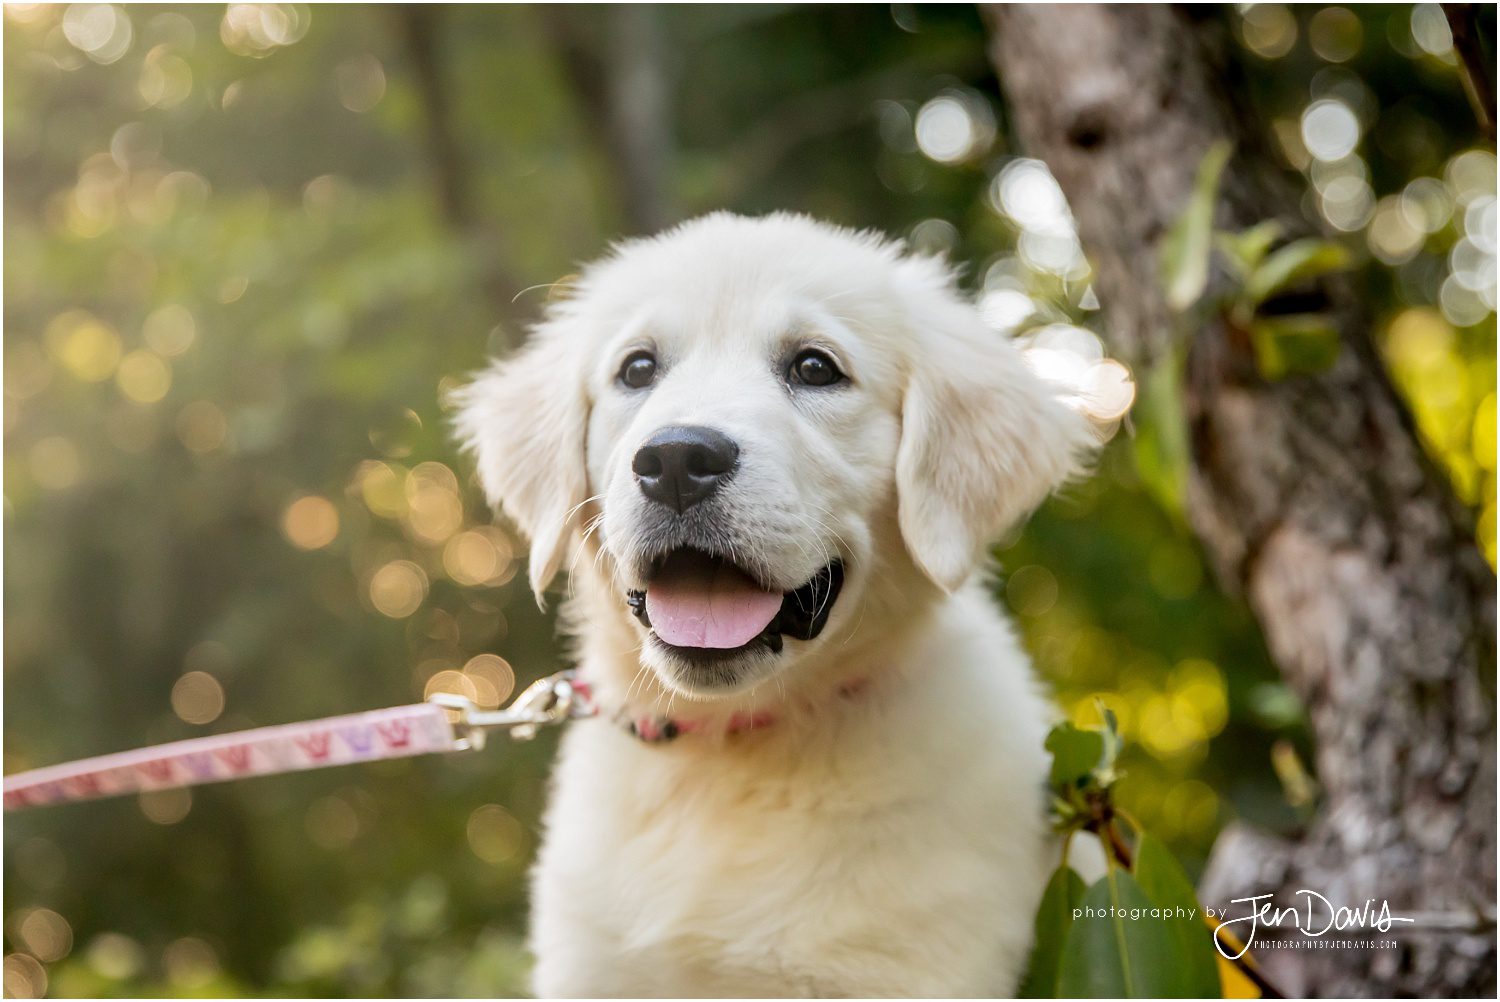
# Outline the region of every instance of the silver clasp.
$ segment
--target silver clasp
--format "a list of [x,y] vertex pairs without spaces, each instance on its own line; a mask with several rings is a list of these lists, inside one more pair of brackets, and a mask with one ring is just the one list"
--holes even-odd
[[508,728],[513,740],[531,740],[543,726],[563,723],[570,719],[590,715],[594,710],[583,694],[574,684],[574,671],[565,670],[534,682],[521,692],[506,708],[490,711],[483,710],[466,697],[451,693],[436,693],[429,697],[429,702],[454,710],[460,715],[454,726],[458,737],[456,749],[483,749],[487,732],[490,728]]

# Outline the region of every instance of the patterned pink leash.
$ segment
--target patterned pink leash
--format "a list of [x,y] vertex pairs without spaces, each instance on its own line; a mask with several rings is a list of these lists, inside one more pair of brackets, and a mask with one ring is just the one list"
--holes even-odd
[[4,777],[3,802],[6,811],[137,792],[173,788],[354,763],[482,748],[489,728],[507,728],[515,739],[528,740],[542,727],[597,713],[585,686],[575,685],[572,671],[563,671],[533,683],[503,710],[483,711],[463,696],[436,693],[428,702],[186,740],[41,768]]

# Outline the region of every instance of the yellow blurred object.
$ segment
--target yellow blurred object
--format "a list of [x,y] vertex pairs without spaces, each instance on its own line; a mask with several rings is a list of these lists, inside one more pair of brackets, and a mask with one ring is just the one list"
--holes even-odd
[[170,367],[161,357],[148,350],[139,350],[129,353],[119,364],[115,379],[121,391],[127,398],[136,403],[147,404],[158,402],[165,397],[170,388],[172,375]]
[[1492,369],[1488,374],[1468,363],[1462,353],[1457,333],[1440,312],[1429,307],[1412,307],[1399,312],[1388,326],[1384,347],[1393,377],[1409,404],[1422,436],[1447,472],[1460,499],[1478,508],[1476,539],[1491,565],[1495,566],[1493,471],[1495,467],[1495,399]]
[[445,571],[457,583],[468,586],[504,584],[514,574],[512,546],[502,531],[492,526],[481,526],[458,534],[449,539],[444,549],[442,558]]
[[1472,448],[1475,461],[1483,470],[1494,471],[1496,467],[1496,428],[1497,416],[1495,392],[1490,392],[1479,405],[1474,417],[1472,433]]
[[313,550],[327,546],[337,537],[339,529],[339,517],[337,509],[328,499],[315,495],[307,495],[296,500],[284,511],[282,522],[283,533],[298,549]]
[[88,313],[74,310],[59,315],[48,325],[45,336],[48,348],[54,359],[76,378],[86,382],[100,382],[109,378],[114,374],[122,352],[120,340],[115,331]]
[[167,304],[153,311],[145,320],[142,331],[144,339],[151,348],[164,356],[175,356],[187,352],[196,338],[196,322],[191,312],[179,304]]
[[481,653],[471,658],[464,666],[463,675],[470,680],[476,691],[475,702],[485,709],[497,708],[508,699],[515,687],[515,679],[513,669],[505,659],[491,653]]
[[356,487],[372,513],[385,518],[398,519],[407,513],[407,499],[404,486],[407,472],[404,466],[369,460],[361,463],[355,472]]
[[396,560],[386,564],[376,571],[369,584],[369,594],[371,602],[379,612],[392,618],[404,618],[415,612],[426,598],[428,583],[427,576],[417,564],[406,560]]
[[170,699],[173,710],[180,719],[191,724],[206,724],[215,720],[223,713],[226,698],[222,685],[211,674],[200,671],[189,671],[179,678],[172,688]]
[[1307,808],[1313,804],[1319,788],[1316,779],[1308,772],[1294,746],[1284,739],[1273,744],[1271,756],[1273,768],[1283,787],[1287,801],[1294,808]]
[[[1263,997],[1261,990],[1246,972],[1245,967],[1254,968],[1255,962],[1248,951],[1242,952],[1238,961],[1230,961],[1216,947],[1215,954],[1221,981],[1221,997],[1228,999],[1253,999]],[[1244,950],[1244,943],[1227,930],[1220,932],[1221,923],[1206,914],[1203,919],[1217,938],[1233,952]]]

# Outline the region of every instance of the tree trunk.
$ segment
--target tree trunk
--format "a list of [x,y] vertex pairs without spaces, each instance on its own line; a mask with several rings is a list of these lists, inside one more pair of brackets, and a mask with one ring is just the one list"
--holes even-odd
[[441,33],[450,11],[439,5],[400,4],[391,9],[421,99],[427,151],[436,192],[444,220],[464,241],[471,256],[480,262],[478,279],[496,320],[509,318],[519,284],[512,278],[503,247],[494,228],[485,223],[475,197],[471,171],[459,146],[451,91],[444,73],[445,61],[441,46]]
[[[1192,449],[1186,511],[1224,586],[1248,600],[1281,673],[1307,706],[1324,798],[1314,824],[1294,843],[1232,825],[1219,839],[1201,890],[1206,906],[1272,891],[1281,906],[1303,903],[1294,893],[1304,887],[1351,908],[1388,899],[1392,913],[1419,919],[1386,935],[1352,929],[1350,936],[1397,940],[1396,950],[1262,950],[1261,965],[1285,992],[1318,996],[1495,995],[1495,579],[1473,542],[1471,520],[1425,452],[1373,346],[1369,311],[1337,280],[1319,287],[1342,338],[1338,361],[1322,375],[1263,379],[1246,340],[1216,318],[1192,333],[1182,391]],[[1175,319],[1165,300],[1158,258],[1166,232],[1184,210],[1203,154],[1218,140],[1229,139],[1237,150],[1222,183],[1216,225],[1234,231],[1274,216],[1295,232],[1310,230],[1298,210],[1301,185],[1276,167],[1231,75],[1222,13],[1202,22],[1182,9],[1154,6],[996,6],[986,9],[993,31],[991,55],[1006,92],[1019,140],[1050,167],[1067,196],[1091,262],[1111,349],[1140,371],[1167,351]]]
[[542,22],[607,166],[627,235],[652,234],[677,221],[679,213],[670,185],[674,143],[671,116],[670,50],[660,10],[649,5],[619,5],[605,13],[556,7],[542,7]]

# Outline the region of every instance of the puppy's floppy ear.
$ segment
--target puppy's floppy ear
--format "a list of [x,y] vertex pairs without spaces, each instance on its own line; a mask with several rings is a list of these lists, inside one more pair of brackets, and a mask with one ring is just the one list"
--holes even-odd
[[526,347],[511,358],[496,363],[452,396],[458,408],[455,425],[465,448],[475,453],[480,481],[491,504],[501,507],[530,539],[529,580],[538,600],[561,566],[573,540],[579,509],[587,497],[586,440],[588,405],[578,347],[567,335],[568,324],[559,317],[539,326]]
[[916,258],[902,263],[911,281],[906,296],[914,330],[914,347],[902,409],[902,429],[895,470],[901,536],[920,570],[946,591],[953,591],[976,569],[985,548],[1071,476],[1098,441],[1086,417],[1060,400],[1054,388],[1034,374],[1015,345],[987,328],[974,308],[960,299],[940,264]]

